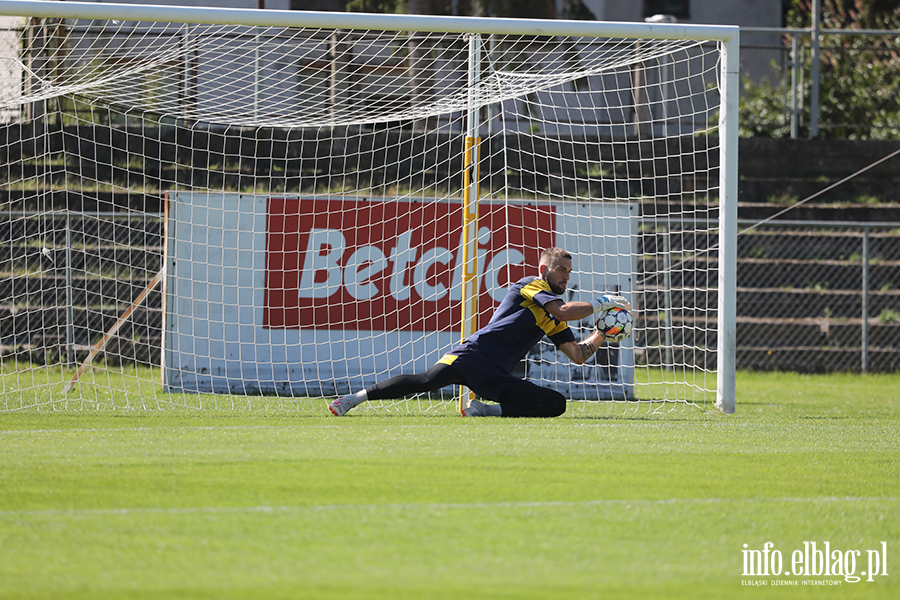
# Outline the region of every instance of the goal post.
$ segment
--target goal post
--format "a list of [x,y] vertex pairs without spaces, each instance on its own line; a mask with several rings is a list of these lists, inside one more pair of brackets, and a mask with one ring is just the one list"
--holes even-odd
[[[546,342],[533,348],[517,374],[560,391],[572,400],[605,400],[707,405],[734,412],[737,184],[738,27],[676,24],[501,19],[0,0],[5,23],[0,90],[0,152],[7,161],[0,182],[0,218],[11,242],[0,253],[0,375],[5,381],[0,410],[93,403],[121,406],[202,405],[223,400],[205,394],[275,394],[264,403],[333,396],[399,373],[419,372],[488,320],[512,281],[536,273],[541,248],[563,245],[576,259],[567,299],[588,300],[606,291],[622,293],[635,305],[636,333],[620,345],[605,345],[590,364],[576,368]],[[445,410],[464,396],[453,392],[380,405]],[[571,323],[579,337],[592,325]],[[152,279],[163,271],[161,291]]]
[[738,189],[738,125],[739,103],[739,31],[722,43],[722,97],[719,115],[720,147],[720,197],[719,218],[718,331],[718,356],[717,367],[719,371],[715,406],[724,413],[735,413],[736,389],[736,318]]

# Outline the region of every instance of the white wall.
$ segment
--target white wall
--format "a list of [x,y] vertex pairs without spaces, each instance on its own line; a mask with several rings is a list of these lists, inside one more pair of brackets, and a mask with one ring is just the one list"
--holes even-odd
[[[0,63],[0,81],[4,82],[0,88],[0,101],[5,106],[17,105],[22,94],[21,84],[22,80],[22,65],[17,61],[3,59]],[[0,16],[0,56],[8,57],[17,55],[20,47],[20,41],[15,29],[24,26],[25,19],[21,17]],[[19,109],[1,109],[0,114],[0,123],[7,123],[17,120],[21,114]]]

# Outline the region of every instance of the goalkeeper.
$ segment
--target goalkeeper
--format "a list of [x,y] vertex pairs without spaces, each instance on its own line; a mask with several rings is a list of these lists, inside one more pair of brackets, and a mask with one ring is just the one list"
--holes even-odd
[[545,334],[574,364],[583,365],[595,352],[604,339],[603,334],[596,330],[581,342],[577,341],[567,322],[580,320],[612,307],[629,308],[624,297],[610,295],[588,302],[564,302],[562,298],[572,271],[572,256],[562,248],[549,248],[542,252],[539,264],[539,277],[525,277],[512,286],[487,325],[465,340],[424,373],[413,375],[399,375],[333,401],[329,408],[335,416],[342,416],[364,401],[399,398],[418,393],[434,391],[450,385],[465,385],[482,398],[490,400],[495,404],[487,404],[474,400],[462,411],[464,416],[553,417],[563,414],[566,409],[566,399],[561,393],[518,378],[512,374],[513,368]]

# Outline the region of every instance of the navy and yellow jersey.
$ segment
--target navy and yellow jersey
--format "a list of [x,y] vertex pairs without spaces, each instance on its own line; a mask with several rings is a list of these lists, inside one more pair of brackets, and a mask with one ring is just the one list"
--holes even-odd
[[557,347],[576,338],[567,323],[556,320],[544,307],[547,303],[563,299],[551,291],[548,282],[534,276],[521,279],[511,287],[487,325],[472,335],[440,362],[451,364],[452,356],[466,356],[492,363],[510,372],[526,355],[530,349],[546,335]]

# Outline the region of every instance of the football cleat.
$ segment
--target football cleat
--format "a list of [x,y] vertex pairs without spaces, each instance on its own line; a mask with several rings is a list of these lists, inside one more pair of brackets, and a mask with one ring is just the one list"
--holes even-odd
[[466,408],[462,412],[462,416],[467,417],[479,417],[488,416],[487,407],[484,403],[476,400],[471,400]]
[[348,395],[330,402],[329,409],[335,416],[344,416],[353,406]]

